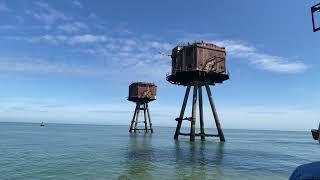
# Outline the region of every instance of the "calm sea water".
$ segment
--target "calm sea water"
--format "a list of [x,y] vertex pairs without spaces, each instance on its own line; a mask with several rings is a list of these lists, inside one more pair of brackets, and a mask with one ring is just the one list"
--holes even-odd
[[188,137],[184,137],[177,141],[173,140],[174,128],[155,127],[153,135],[141,133],[130,135],[127,126],[70,125],[56,124],[50,124],[41,128],[39,124],[19,123],[0,123],[0,179],[113,179],[287,179],[296,166],[301,164],[320,160],[319,151],[320,145],[313,141],[309,132],[260,131],[242,130],[225,130],[227,143],[219,143],[217,139],[209,138],[203,143],[199,139],[190,144]]

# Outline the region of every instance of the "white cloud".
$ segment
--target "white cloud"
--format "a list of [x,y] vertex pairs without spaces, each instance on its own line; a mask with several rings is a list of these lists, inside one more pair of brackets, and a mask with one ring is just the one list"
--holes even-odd
[[72,23],[68,23],[62,24],[57,27],[58,30],[70,33],[77,33],[83,30],[87,30],[88,28],[88,27],[85,23],[81,22],[74,22]]
[[15,26],[11,25],[0,25],[0,30],[14,30],[17,28]]
[[22,40],[26,40],[33,43],[40,43],[42,42],[54,44],[64,44],[73,45],[86,44],[99,43],[103,43],[108,42],[111,38],[108,37],[104,35],[95,35],[91,34],[75,35],[70,36],[64,35],[54,35],[46,34],[46,35],[30,37],[9,37],[9,39]]
[[246,59],[249,63],[249,64],[253,65],[259,69],[261,69],[273,72],[282,73],[300,73],[306,71],[309,67],[300,60],[294,60],[278,56],[271,55],[264,53],[259,52],[255,47],[251,46],[248,45],[242,42],[235,41],[229,40],[224,40],[222,41],[212,41],[217,45],[226,47],[227,51],[227,53],[236,58]]
[[[91,34],[75,35],[46,35],[26,38],[22,39],[34,43],[39,43],[43,42],[55,45],[70,45],[74,47],[71,49],[77,53],[85,53],[92,56],[90,64],[97,66],[90,66],[90,72],[85,72],[90,75],[91,72],[103,76],[105,72],[99,73],[101,70],[101,61],[105,62],[108,67],[104,70],[123,79],[126,79],[134,77],[137,79],[146,80],[151,79],[164,80],[165,74],[170,70],[170,58],[160,55],[158,51],[169,50],[172,46],[166,42],[156,41],[152,39],[143,39],[136,37],[129,38],[127,37],[109,37],[105,35],[95,35]],[[42,68],[39,64],[29,63],[25,64],[20,61],[17,65],[13,64],[1,64],[7,68],[12,67],[11,72],[16,71],[22,74],[25,72],[29,73],[32,72],[36,73],[57,72],[68,72],[70,68],[47,61],[44,63],[39,63],[45,67]],[[16,40],[22,40],[17,37],[12,37]],[[82,67],[79,71],[85,71]],[[62,61],[57,58],[56,62]],[[14,63],[15,61],[10,62]]]
[[0,72],[5,73],[12,73],[35,74],[46,74],[50,73],[59,74],[69,74],[89,76],[104,76],[112,73],[114,71],[111,69],[109,69],[100,65],[84,64],[77,64],[71,63],[67,61],[51,61],[44,59],[40,59],[28,57],[4,58],[3,56],[0,60]]
[[69,39],[69,43],[72,44],[77,44],[81,43],[79,44],[86,43],[97,43],[106,42],[110,39],[107,36],[103,35],[95,35],[89,34],[85,34],[83,35],[79,35],[73,36],[70,38]]
[[45,23],[47,28],[51,28],[50,27],[55,21],[60,20],[67,20],[72,19],[63,13],[62,12],[55,9],[48,4],[44,2],[40,1],[42,2],[35,2],[35,6],[38,7],[32,10],[28,9],[24,10],[26,14],[31,16],[36,19]]
[[7,6],[4,2],[0,2],[0,12],[10,12],[13,10]]
[[[162,75],[170,70],[170,58],[159,55],[158,53],[161,52],[169,53],[176,44],[168,43],[164,41],[154,40],[158,38],[152,37],[138,36],[134,34],[123,34],[118,32],[118,36],[109,36],[105,34],[95,34],[59,35],[49,34],[41,36],[22,38],[34,43],[45,42],[53,44],[60,44],[71,45],[81,52],[85,52],[100,58],[106,58],[110,61],[107,62],[111,64],[121,63],[124,68],[129,68],[135,71],[134,69],[143,68],[152,71],[156,71],[159,76]],[[227,61],[232,61],[232,58],[245,60],[249,64],[255,68],[271,72],[280,73],[301,73],[307,70],[309,67],[300,60],[294,60],[280,56],[276,56],[261,52],[255,47],[244,42],[231,40],[210,40],[210,38],[205,38],[217,45],[226,47],[228,56],[232,57]],[[67,26],[60,26],[59,29],[70,27],[71,28],[72,24]],[[85,28],[85,25],[78,24],[80,27]],[[76,29],[67,29],[71,31],[78,31]],[[199,36],[195,35],[196,39]],[[193,38],[191,35],[189,39]],[[89,47],[85,45],[91,45]]]
[[[188,33],[181,31],[177,32],[184,35],[180,38],[179,37],[179,42],[193,42],[196,40],[203,40],[211,42],[219,46],[226,47],[227,54],[234,58],[238,59],[242,59],[249,64],[253,66],[258,69],[265,70],[270,72],[279,73],[285,73],[289,74],[300,73],[304,72],[310,67],[301,61],[302,60],[283,57],[262,52],[263,51],[259,50],[254,46],[247,42],[243,41],[229,40],[227,39],[223,40],[219,40],[213,37],[217,36],[217,34],[196,34]],[[230,62],[230,58],[229,59]]]
[[91,12],[89,15],[89,18],[97,18],[97,15],[95,13]]
[[83,6],[81,2],[77,0],[73,0],[75,1],[72,1],[72,4],[77,7],[82,8],[83,8]]

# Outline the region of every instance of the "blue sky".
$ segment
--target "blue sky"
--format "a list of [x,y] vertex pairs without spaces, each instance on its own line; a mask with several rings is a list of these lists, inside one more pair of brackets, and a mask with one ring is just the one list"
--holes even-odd
[[[53,1],[38,1],[24,0],[8,1],[0,0],[0,7],[0,121],[71,123],[120,124],[129,125],[134,104],[126,101],[129,83],[136,81],[150,81],[158,84],[158,100],[150,104],[152,119],[155,126],[175,126],[185,89],[181,86],[175,86],[165,81],[166,73],[170,71],[171,59],[157,52],[169,53],[175,45],[182,42],[207,41],[226,47],[228,67],[231,79],[212,88],[215,98],[217,108],[224,128],[302,130],[307,130],[316,126],[320,118],[319,68],[320,64],[318,59],[320,34],[312,32],[310,9],[317,1],[283,1],[271,0],[262,2],[253,0],[237,1],[155,1],[92,1],[87,0]],[[207,127],[214,127],[212,115],[206,105],[205,114]],[[186,113],[190,113],[190,107]]]

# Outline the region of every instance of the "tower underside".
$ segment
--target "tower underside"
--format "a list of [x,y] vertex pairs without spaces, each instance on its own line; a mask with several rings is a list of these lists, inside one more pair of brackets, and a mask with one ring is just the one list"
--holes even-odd
[[[224,143],[225,139],[222,128],[221,127],[218,115],[215,107],[212,94],[210,88],[208,84],[204,84],[194,83],[191,85],[187,85],[186,92],[184,98],[182,107],[180,113],[180,117],[176,118],[177,124],[176,130],[175,132],[174,139],[178,139],[179,135],[189,136],[190,137],[190,141],[194,141],[195,140],[195,136],[200,136],[201,140],[205,140],[205,137],[219,137],[220,141]],[[202,91],[202,86],[206,86],[205,87],[208,97],[213,115],[218,134],[206,134],[204,128],[203,106]],[[185,117],[184,119],[184,114],[188,99],[191,88],[192,85],[194,87],[192,102],[192,113],[191,117]],[[190,129],[190,133],[181,133],[180,131],[182,123],[185,120],[190,122],[191,126]],[[197,102],[199,98],[199,107],[200,129],[200,133],[196,133],[195,130],[196,124],[196,120]]]
[[[153,129],[151,120],[150,115],[150,113],[148,105],[148,101],[144,101],[140,102],[136,102],[136,106],[129,131],[130,133],[133,132],[145,131],[146,133],[150,132],[153,133]],[[141,111],[143,111],[143,121],[139,121],[140,110]],[[144,126],[139,126],[139,123],[144,123]]]
[[175,74],[169,75],[166,77],[167,81],[168,81],[173,84],[183,85],[188,86],[186,85],[194,84],[195,81],[199,82],[203,82],[203,84],[212,85],[213,85],[216,83],[221,83],[224,81],[229,79],[229,75],[228,74],[212,72],[213,71],[209,72],[197,70],[195,70],[191,71],[177,72]]

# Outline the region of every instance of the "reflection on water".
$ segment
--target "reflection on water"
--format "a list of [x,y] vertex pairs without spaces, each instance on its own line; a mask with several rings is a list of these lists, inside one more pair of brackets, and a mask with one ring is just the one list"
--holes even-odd
[[291,173],[298,165],[320,160],[319,156],[315,156],[319,151],[319,145],[312,140],[309,132],[254,131],[240,130],[226,130],[227,143],[220,143],[217,139],[209,138],[204,142],[199,139],[192,143],[186,138],[181,137],[178,142],[173,140],[174,128],[157,128],[154,134],[139,133],[128,135],[127,127],[117,126],[60,125],[51,124],[43,129],[31,124],[0,124],[0,179],[134,179],[256,179],[288,179]]
[[[176,165],[175,172],[176,178],[191,179],[206,179],[208,176],[209,168],[215,168],[218,174],[222,175],[222,168],[221,168],[223,161],[224,143],[207,144],[205,141],[198,141],[187,144],[185,142],[181,143],[180,141],[175,141],[175,145],[176,151],[175,155],[176,159]],[[215,151],[210,152],[212,149],[212,147],[208,148],[205,146],[214,146]],[[189,146],[188,148],[185,146]]]
[[[128,148],[125,155],[126,172],[117,178],[120,179],[149,179],[166,176],[176,179],[189,179],[200,178],[205,179],[209,176],[208,172],[215,168],[214,172],[218,174],[220,177],[223,176],[224,143],[217,142],[208,144],[206,141],[198,141],[191,143],[187,141],[173,141],[173,146],[161,148],[154,148],[155,146],[153,143],[151,134],[131,134],[128,140]],[[173,168],[166,169],[166,174],[159,173],[157,167],[164,168],[167,166],[175,167]]]
[[117,179],[140,179],[142,178],[149,179],[153,178],[151,174],[154,168],[152,162],[154,158],[154,154],[153,152],[151,140],[152,134],[130,134],[128,145],[128,147],[126,157],[127,173],[126,175],[122,175]]

